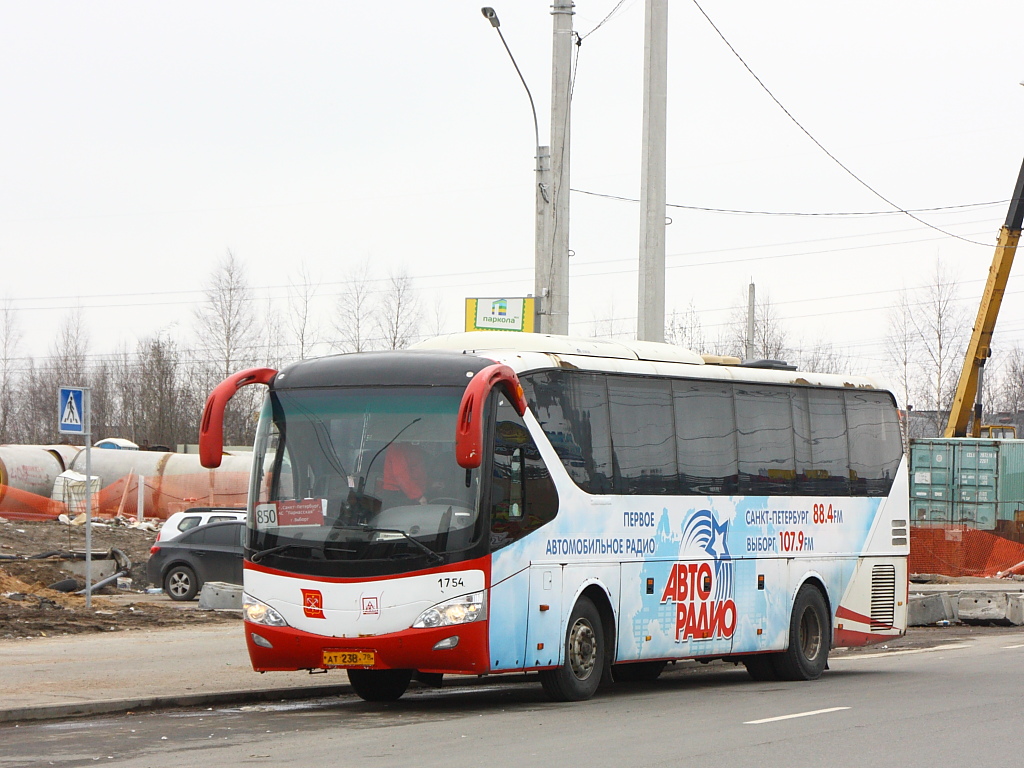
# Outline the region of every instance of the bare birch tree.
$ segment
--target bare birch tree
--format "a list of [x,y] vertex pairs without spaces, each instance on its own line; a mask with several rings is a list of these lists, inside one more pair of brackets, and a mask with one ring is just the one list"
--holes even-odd
[[320,329],[314,319],[314,301],[319,289],[319,280],[312,275],[307,265],[303,264],[300,269],[297,282],[291,283],[288,298],[289,309],[287,323],[294,340],[298,359],[305,359],[311,355],[314,347],[320,342]]
[[369,264],[364,261],[350,272],[345,285],[337,300],[333,327],[336,337],[332,343],[334,349],[345,352],[362,352],[371,348],[370,335],[374,327],[375,302],[372,290],[371,274]]
[[87,379],[86,366],[89,342],[89,337],[84,320],[84,309],[77,307],[66,314],[61,320],[54,343],[51,348],[50,359],[53,378],[54,397],[59,386],[84,386]]
[[911,306],[911,299],[907,291],[903,290],[899,294],[896,304],[889,310],[888,321],[888,332],[885,343],[886,354],[895,373],[894,377],[901,406],[914,405],[912,398],[916,388],[919,339],[913,318],[913,310]]
[[22,333],[18,323],[18,319],[11,299],[7,298],[0,305],[0,442],[12,442],[18,401],[15,396],[17,377],[17,358],[22,337]]
[[592,318],[590,322],[590,335],[596,338],[611,339],[626,337],[632,337],[635,331],[625,319],[617,317],[616,304],[614,295],[609,295],[606,302],[601,305],[601,309],[592,311]]
[[404,269],[390,274],[384,291],[381,296],[376,316],[378,332],[382,339],[384,348],[393,350],[405,348],[418,339],[417,324],[420,318],[419,300],[415,293],[412,280]]
[[966,310],[958,301],[958,285],[941,261],[937,260],[931,282],[921,290],[916,312],[911,312],[911,321],[921,344],[922,380],[918,397],[923,406],[932,413],[936,435],[944,428],[945,414],[950,407],[963,361],[969,327]]
[[[214,271],[205,290],[205,302],[195,312],[201,346],[208,351],[206,358],[212,366],[203,388],[208,393],[219,379],[225,378],[254,363],[258,359],[257,350],[265,324],[259,323],[252,293],[242,262],[229,250],[225,258]],[[225,413],[224,426],[225,444],[250,445],[255,431],[255,413],[259,394],[252,388],[243,388],[230,402]]]
[[229,249],[226,256],[213,272],[205,289],[205,302],[195,310],[195,315],[202,345],[210,351],[210,357],[221,377],[226,377],[253,359],[253,350],[260,336],[254,308],[252,291],[245,273],[244,265]]
[[909,421],[910,437],[928,437],[942,434],[963,362],[970,325],[966,308],[958,300],[958,283],[940,260],[936,260],[929,282],[919,288],[902,292],[890,314],[886,349],[890,365],[905,403],[912,406],[915,417]]
[[793,353],[791,361],[799,370],[810,371],[820,373],[839,374],[849,372],[851,367],[849,358],[828,341],[820,340],[810,343],[801,343]]
[[[766,291],[758,292],[755,304],[754,321],[754,359],[785,360],[792,351],[789,347],[789,335],[775,306]],[[743,300],[733,312],[731,326],[731,333],[728,339],[729,353],[745,359],[747,327],[747,303],[745,292]]]
[[708,352],[708,343],[699,314],[692,300],[683,311],[673,310],[666,325],[665,334],[666,342],[698,352]]

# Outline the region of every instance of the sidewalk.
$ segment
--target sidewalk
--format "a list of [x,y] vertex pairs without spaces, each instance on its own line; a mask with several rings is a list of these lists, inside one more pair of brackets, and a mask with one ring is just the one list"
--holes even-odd
[[306,672],[255,673],[251,668],[243,636],[243,622],[232,623],[148,631],[128,631],[0,641],[0,665],[3,671],[0,686],[0,722],[48,719],[161,707],[206,705],[335,695],[352,691],[342,670],[313,676]]

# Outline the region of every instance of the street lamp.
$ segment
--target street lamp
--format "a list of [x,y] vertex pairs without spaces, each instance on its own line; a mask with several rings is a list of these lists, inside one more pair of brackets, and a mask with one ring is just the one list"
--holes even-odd
[[530,103],[535,131],[536,160],[535,173],[536,180],[535,241],[535,318],[534,328],[538,332],[550,332],[549,323],[544,321],[548,311],[548,298],[550,294],[550,288],[547,281],[551,266],[553,214],[551,202],[551,160],[549,147],[540,145],[538,121],[534,101],[529,88],[500,29],[500,22],[494,9],[490,7],[482,7],[481,11],[497,32],[527,93]]

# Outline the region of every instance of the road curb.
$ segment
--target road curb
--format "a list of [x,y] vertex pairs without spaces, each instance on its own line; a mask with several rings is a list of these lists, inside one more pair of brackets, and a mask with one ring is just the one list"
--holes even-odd
[[18,708],[0,709],[0,723],[10,723],[71,718],[84,716],[214,705],[317,698],[352,694],[352,689],[349,684],[327,686],[228,691],[164,696],[157,696],[93,701],[65,704],[32,705]]

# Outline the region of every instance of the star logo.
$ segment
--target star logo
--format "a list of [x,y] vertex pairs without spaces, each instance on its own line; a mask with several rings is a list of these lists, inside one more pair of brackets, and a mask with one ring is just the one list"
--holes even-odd
[[711,536],[704,550],[716,560],[731,558],[727,546],[727,540],[729,520],[720,523],[712,517],[711,524],[712,525]]

